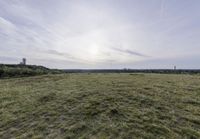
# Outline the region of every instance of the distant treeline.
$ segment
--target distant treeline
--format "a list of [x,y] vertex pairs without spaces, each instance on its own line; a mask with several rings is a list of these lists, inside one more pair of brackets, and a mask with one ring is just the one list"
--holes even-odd
[[45,68],[47,67],[32,65],[24,65],[6,64],[0,64],[0,78],[15,77],[22,77],[39,75],[48,74],[70,73],[151,73],[170,74],[200,74],[200,69],[175,69],[177,70],[169,69],[67,69],[63,70],[51,69]]
[[169,74],[198,74],[200,73],[200,69],[175,69],[177,70],[171,69],[82,69],[84,70],[80,69],[65,69],[64,71],[67,73],[152,73]]
[[0,78],[13,77],[19,77],[32,76],[46,74],[50,74],[50,73],[54,74],[59,73],[63,73],[63,71],[50,69],[47,68],[42,66],[30,65],[16,65],[12,64],[14,65],[4,64],[0,64]]

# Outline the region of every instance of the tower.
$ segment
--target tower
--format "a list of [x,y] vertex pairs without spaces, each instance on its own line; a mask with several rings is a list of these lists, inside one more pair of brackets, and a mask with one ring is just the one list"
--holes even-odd
[[26,58],[23,58],[22,60],[22,64],[25,65],[26,65]]
[[26,65],[26,58],[23,58],[21,63],[20,61],[20,65]]
[[176,66],[174,66],[174,70],[176,70]]

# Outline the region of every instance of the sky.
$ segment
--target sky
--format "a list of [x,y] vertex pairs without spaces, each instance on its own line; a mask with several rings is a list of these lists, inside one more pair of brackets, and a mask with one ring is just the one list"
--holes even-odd
[[91,69],[133,68],[137,69],[166,68],[172,68],[176,65],[177,68],[197,69],[200,68],[200,0],[0,0],[0,63],[19,64],[22,58],[26,58],[28,64],[35,65],[42,65],[50,68],[71,69]]

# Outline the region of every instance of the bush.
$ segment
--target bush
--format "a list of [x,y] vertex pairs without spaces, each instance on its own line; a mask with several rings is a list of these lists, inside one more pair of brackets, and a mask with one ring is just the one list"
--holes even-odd
[[25,66],[27,65],[0,65],[0,78],[7,77],[17,77],[32,76],[46,74],[50,73],[54,74],[63,73],[62,71],[56,70],[52,70],[41,66],[29,65]]

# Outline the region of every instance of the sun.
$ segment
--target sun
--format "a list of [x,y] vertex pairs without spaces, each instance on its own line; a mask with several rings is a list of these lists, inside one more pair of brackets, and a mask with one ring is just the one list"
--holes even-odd
[[91,47],[89,49],[89,53],[91,56],[95,56],[98,55],[99,51],[98,47],[96,46]]

